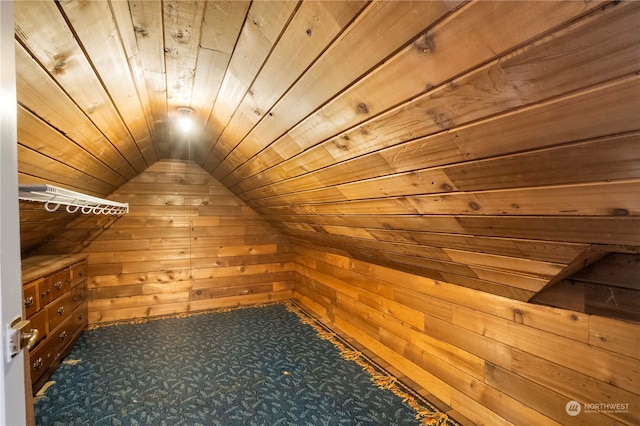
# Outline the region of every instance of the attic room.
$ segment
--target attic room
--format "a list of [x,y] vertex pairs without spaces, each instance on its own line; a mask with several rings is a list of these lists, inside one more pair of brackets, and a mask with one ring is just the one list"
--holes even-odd
[[[208,424],[638,425],[640,416],[640,1],[389,1],[26,0],[0,3],[2,115],[0,274],[5,355],[0,424]],[[10,332],[17,314],[21,331]]]

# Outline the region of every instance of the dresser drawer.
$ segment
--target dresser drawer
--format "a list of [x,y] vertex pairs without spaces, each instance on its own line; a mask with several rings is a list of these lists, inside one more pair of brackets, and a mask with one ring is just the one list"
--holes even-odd
[[88,324],[88,302],[84,301],[73,313],[70,321],[74,329],[74,333],[78,332],[85,329]]
[[58,327],[49,333],[47,338],[57,342],[55,353],[56,360],[64,350],[67,345],[72,341],[77,331],[75,327],[75,323],[73,320],[73,315],[66,320]]
[[48,320],[47,316],[48,312],[47,310],[41,310],[30,318],[31,328],[38,331],[38,338],[34,343],[32,347],[36,347],[36,346],[43,338],[47,334],[48,330]]
[[40,379],[49,368],[54,358],[55,352],[58,342],[52,339],[48,337],[42,341],[35,350],[31,351],[29,355],[32,386]]
[[61,271],[50,276],[46,278],[44,282],[49,281],[49,285],[51,289],[51,301],[56,300],[56,299],[69,291],[71,287],[70,271],[69,269],[65,269]]
[[86,255],[74,254],[57,256],[33,256],[22,260],[23,307],[25,316],[31,323],[31,329],[38,329],[38,338],[32,345],[25,359],[29,361],[32,384],[32,390],[34,394],[44,385],[64,356],[69,353],[82,332],[87,327],[88,319],[88,264]]
[[71,286],[75,286],[79,283],[86,280],[87,276],[88,268],[88,263],[86,260],[75,264],[71,266]]
[[49,279],[43,279],[38,281],[38,286],[37,284],[39,298],[38,299],[39,307],[40,309],[44,308],[47,304],[51,302],[52,298],[52,281]]
[[73,302],[74,302],[73,308],[78,306],[87,299],[88,293],[88,284],[87,279],[74,287],[71,292]]
[[53,329],[71,314],[74,304],[70,291],[63,296],[59,298],[55,301],[49,305],[48,309],[49,329],[52,330]]
[[25,318],[29,318],[38,311],[39,307],[39,299],[38,288],[39,281],[35,281],[23,287],[23,303]]

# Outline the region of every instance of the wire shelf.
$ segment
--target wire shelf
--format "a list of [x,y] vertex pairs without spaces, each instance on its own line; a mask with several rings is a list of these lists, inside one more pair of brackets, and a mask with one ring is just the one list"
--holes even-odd
[[49,212],[57,211],[61,205],[65,205],[68,213],[75,213],[79,211],[85,214],[101,214],[122,215],[129,212],[129,207],[128,203],[120,203],[68,190],[51,185],[46,184],[42,185],[19,185],[19,199],[26,201],[43,202],[45,210]]

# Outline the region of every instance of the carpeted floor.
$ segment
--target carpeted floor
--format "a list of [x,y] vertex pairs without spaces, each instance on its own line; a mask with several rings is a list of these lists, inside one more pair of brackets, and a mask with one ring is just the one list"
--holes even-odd
[[291,303],[279,303],[261,306],[129,324],[101,327],[84,333],[72,351],[51,378],[53,383],[35,403],[37,425],[225,425],[383,425],[456,424],[401,384]]

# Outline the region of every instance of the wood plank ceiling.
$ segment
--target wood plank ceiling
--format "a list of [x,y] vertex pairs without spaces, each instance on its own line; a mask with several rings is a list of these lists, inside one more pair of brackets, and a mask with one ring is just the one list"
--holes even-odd
[[[640,2],[573,1],[171,1],[60,1],[16,1],[15,20],[18,105],[19,182],[45,182],[93,195],[107,196],[160,159],[193,160],[295,242],[323,247],[359,259],[524,301],[607,252],[636,252],[640,242],[640,149]],[[29,253],[76,216],[43,213],[40,205],[21,203],[22,250]],[[195,130],[186,136],[175,127],[182,107],[192,108]]]

